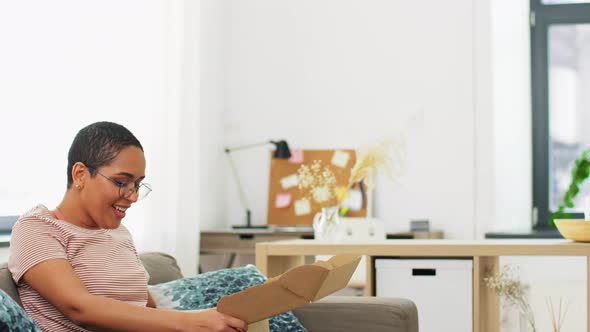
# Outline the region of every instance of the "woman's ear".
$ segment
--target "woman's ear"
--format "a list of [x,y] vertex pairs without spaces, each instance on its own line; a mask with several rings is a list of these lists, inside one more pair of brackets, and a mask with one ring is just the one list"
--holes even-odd
[[73,165],[72,170],[72,175],[74,189],[75,188],[79,190],[83,188],[87,177],[87,168],[84,164],[80,162],[77,162]]

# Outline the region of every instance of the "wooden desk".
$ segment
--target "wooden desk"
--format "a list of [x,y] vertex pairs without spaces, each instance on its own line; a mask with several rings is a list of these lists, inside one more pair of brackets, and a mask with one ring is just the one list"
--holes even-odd
[[[285,228],[276,229],[272,228],[266,229],[244,229],[210,230],[201,231],[200,250],[200,254],[255,254],[255,247],[257,243],[298,239],[314,239],[314,234],[312,229],[308,229],[294,228],[292,231]],[[443,231],[433,231],[431,232],[412,232],[388,233],[386,238],[391,239],[443,239]]]
[[[493,240],[471,241],[437,240],[393,240],[364,244],[339,244],[329,243],[312,240],[296,240],[267,243],[257,243],[256,248],[256,264],[259,270],[269,277],[276,276],[293,267],[304,263],[304,256],[344,254],[342,253],[367,255],[367,288],[368,295],[375,295],[374,278],[374,257],[464,257],[473,258],[473,332],[499,332],[500,326],[499,297],[484,284],[483,277],[490,272],[497,272],[499,265],[499,256],[586,256],[587,268],[587,280],[590,281],[590,243],[578,243],[562,240]],[[586,294],[587,299],[587,328],[590,332],[590,306],[588,302],[590,298],[590,287],[587,287]]]
[[[214,268],[229,268],[233,266],[238,254],[241,255],[241,264],[254,264],[255,247],[256,243],[299,239],[314,239],[314,234],[312,228],[298,227],[289,228],[283,227],[281,228],[253,229],[229,229],[209,230],[201,231],[200,248],[200,254],[205,255],[213,255],[228,254],[228,258],[223,265],[219,265]],[[429,232],[410,232],[388,233],[387,239],[442,239],[444,235],[442,231],[433,231]],[[213,268],[205,265],[199,267],[199,272],[205,272]],[[250,257],[243,255],[252,255]],[[308,262],[312,262],[311,258]]]
[[313,231],[293,231],[289,232],[283,231],[277,231],[273,229],[251,229],[245,230],[239,229],[229,230],[209,230],[201,231],[200,250],[200,254],[255,254],[255,244],[262,242],[267,242],[298,239],[313,239]]

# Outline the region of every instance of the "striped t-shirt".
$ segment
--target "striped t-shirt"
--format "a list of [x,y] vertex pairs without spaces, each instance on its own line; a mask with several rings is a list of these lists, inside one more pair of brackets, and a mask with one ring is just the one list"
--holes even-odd
[[52,259],[66,259],[90,294],[103,296],[141,306],[146,306],[148,293],[147,284],[149,277],[138,256],[129,231],[122,225],[113,230],[102,229],[94,230],[86,229],[58,219],[44,205],[39,205],[21,216],[13,228],[12,233],[8,266],[15,282],[25,310],[38,324],[43,331],[88,331],[73,323],[29,286],[22,277],[30,268],[41,262]]

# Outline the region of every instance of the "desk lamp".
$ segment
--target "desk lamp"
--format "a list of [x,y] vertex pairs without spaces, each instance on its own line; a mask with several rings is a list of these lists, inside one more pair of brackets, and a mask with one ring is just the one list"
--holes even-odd
[[252,148],[269,144],[275,145],[275,149],[273,157],[279,159],[290,159],[291,153],[287,143],[285,140],[275,141],[272,140],[268,141],[234,147],[226,147],[225,152],[228,158],[232,172],[236,181],[241,202],[246,211],[246,225],[236,225],[231,227],[235,229],[246,228],[244,229],[253,228],[267,228],[267,225],[257,225],[255,226],[251,224],[251,211],[248,203],[239,177],[233,160],[231,156],[231,152],[239,150],[249,149]]

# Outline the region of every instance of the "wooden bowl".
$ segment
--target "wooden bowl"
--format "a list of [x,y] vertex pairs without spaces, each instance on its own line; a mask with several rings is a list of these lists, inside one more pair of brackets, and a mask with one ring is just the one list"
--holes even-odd
[[579,242],[590,242],[590,220],[576,219],[556,219],[554,221],[557,228],[560,233],[564,238],[573,240]]

